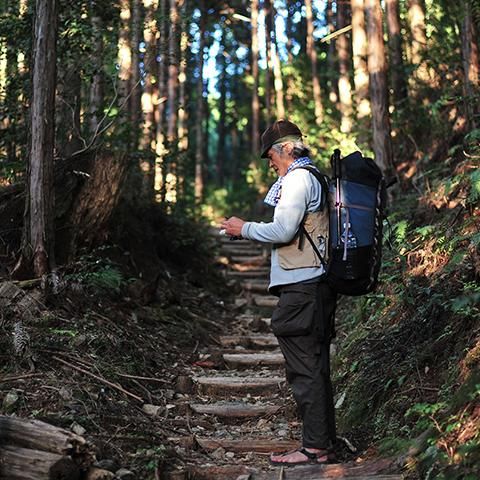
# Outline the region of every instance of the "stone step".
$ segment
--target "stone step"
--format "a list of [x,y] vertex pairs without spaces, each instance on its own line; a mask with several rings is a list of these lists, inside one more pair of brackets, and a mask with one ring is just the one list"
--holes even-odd
[[231,346],[239,345],[244,346],[249,348],[254,347],[278,347],[278,341],[276,337],[272,334],[266,335],[230,335],[220,336],[219,341],[221,345],[226,347]]
[[271,377],[243,377],[239,376],[235,377],[221,376],[196,376],[193,380],[201,394],[214,395],[249,394],[253,394],[272,393],[280,390],[285,383],[285,378],[273,376]]
[[273,414],[279,411],[282,407],[273,405],[255,405],[242,402],[217,402],[219,403],[201,404],[190,404],[190,408],[196,413],[214,415],[218,417],[235,418],[249,418]]
[[280,353],[236,353],[234,354],[224,354],[223,358],[228,366],[235,367],[267,366],[277,366],[282,365],[285,363],[283,355]]

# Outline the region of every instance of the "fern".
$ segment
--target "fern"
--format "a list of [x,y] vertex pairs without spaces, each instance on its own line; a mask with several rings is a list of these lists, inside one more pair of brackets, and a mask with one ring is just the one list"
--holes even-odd
[[468,197],[468,201],[471,203],[475,203],[480,200],[480,170],[475,170],[468,175],[471,184],[469,193]]
[[477,29],[477,33],[480,29],[480,0],[470,0],[470,4],[472,16],[472,19]]

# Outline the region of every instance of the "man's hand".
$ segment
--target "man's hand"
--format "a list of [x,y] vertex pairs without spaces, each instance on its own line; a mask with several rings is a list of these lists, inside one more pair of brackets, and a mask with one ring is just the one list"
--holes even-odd
[[235,217],[231,217],[225,220],[221,224],[221,229],[225,229],[225,233],[229,236],[234,237],[241,237],[241,233],[243,225],[247,222],[239,218]]

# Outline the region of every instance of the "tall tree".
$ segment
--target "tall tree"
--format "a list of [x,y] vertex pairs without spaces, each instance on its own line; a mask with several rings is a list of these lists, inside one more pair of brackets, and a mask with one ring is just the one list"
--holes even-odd
[[219,43],[221,45],[217,63],[220,76],[219,82],[220,82],[219,90],[220,96],[218,105],[219,115],[218,126],[217,130],[218,134],[216,169],[216,184],[223,187],[224,179],[224,168],[226,151],[225,147],[226,143],[227,121],[226,103],[227,89],[227,78],[226,63],[227,51],[226,47],[227,39],[226,40],[227,32],[222,29],[222,35]]
[[251,150],[253,155],[257,155],[259,148],[260,109],[259,104],[258,88],[259,84],[259,69],[258,64],[259,50],[258,27],[259,4],[258,0],[251,0],[251,44],[252,66],[253,85],[252,98],[252,122],[251,126],[252,130],[252,141]]
[[416,67],[415,74],[416,78],[421,82],[428,85],[435,86],[437,82],[434,72],[429,69],[424,59],[424,55],[427,49],[427,43],[425,19],[425,9],[424,0],[408,0],[408,15],[411,34],[411,63]]
[[313,12],[312,7],[312,0],[305,0],[306,13],[307,31],[306,45],[307,55],[309,58],[311,66],[312,83],[313,87],[313,93],[315,112],[315,120],[317,125],[320,126],[323,122],[323,116],[324,116],[320,83],[317,70],[317,54],[315,46],[314,37]]
[[153,199],[154,194],[155,170],[155,162],[152,154],[155,147],[155,106],[158,102],[158,89],[155,88],[156,80],[156,67],[157,25],[155,17],[158,7],[158,0],[143,0],[143,5],[145,12],[145,16],[143,36],[146,45],[144,59],[145,76],[144,77],[144,88],[142,94],[141,100],[143,119],[142,131],[140,141],[140,147],[146,154],[142,156],[140,163],[140,167],[143,173],[143,185],[142,189],[146,199]]
[[375,160],[384,173],[390,172],[392,163],[392,155],[390,121],[388,113],[388,101],[387,70],[384,45],[382,23],[382,12],[380,4],[380,0],[365,0],[367,23],[368,49],[368,65],[370,85],[370,92],[372,112],[373,134],[373,148],[375,155]]
[[55,127],[56,46],[57,22],[57,0],[37,0],[36,5],[33,50],[33,64],[32,81],[30,154],[28,167],[26,208],[25,213],[25,225],[21,257],[15,271],[19,272],[33,264],[34,275],[40,277],[48,273],[55,267],[54,244],[54,207],[53,162]]
[[[328,69],[327,79],[328,79],[327,83],[329,87],[329,99],[333,104],[337,103],[339,97],[338,88],[338,78],[336,65],[337,61],[336,56],[336,41],[333,37],[328,43],[327,60]],[[333,10],[333,0],[327,0],[325,15],[327,22],[328,33],[331,34],[335,31],[335,16]]]
[[463,0],[463,19],[461,32],[462,34],[462,53],[464,76],[465,103],[466,107],[467,117],[472,128],[476,127],[477,123],[474,119],[480,110],[478,97],[479,93],[479,53],[478,46],[476,42],[475,27],[472,18],[471,0]]
[[97,2],[90,0],[90,14],[92,30],[92,54],[90,59],[93,69],[91,83],[89,91],[89,103],[88,108],[89,112],[88,127],[89,135],[93,138],[97,133],[103,108],[104,96],[104,80],[103,63],[104,59],[103,24],[103,20],[99,12]]
[[352,16],[352,45],[354,72],[355,96],[356,109],[357,113],[357,118],[362,119],[370,114],[370,106],[368,90],[369,86],[368,77],[367,57],[368,53],[367,44],[367,36],[365,28],[364,0],[351,0]]
[[197,100],[196,123],[196,141],[195,164],[195,186],[194,191],[196,203],[199,203],[203,196],[203,192],[204,184],[203,179],[204,157],[204,99],[203,95],[204,83],[204,78],[203,74],[204,64],[205,37],[206,25],[206,13],[205,0],[200,0],[199,39],[198,77],[197,80]]
[[[336,43],[339,66],[339,78],[338,82],[339,94],[339,104],[341,116],[341,123],[340,128],[342,132],[350,132],[352,128],[352,118],[353,112],[352,97],[350,79],[350,65],[351,61],[348,37],[344,34],[337,38]],[[344,2],[337,2],[337,29],[343,29],[348,23],[347,14],[348,16],[348,4]]]
[[[132,84],[131,80],[132,76],[132,53],[130,33],[130,28],[131,12],[129,0],[120,0],[120,21],[118,43],[118,54],[117,63],[119,72],[118,75],[118,83],[117,90],[119,106],[122,118],[127,120],[127,125],[130,118],[129,97],[130,91]],[[131,132],[128,128],[127,132]]]
[[405,71],[403,59],[402,39],[401,32],[399,12],[399,5],[398,0],[385,0],[387,22],[388,38],[390,57],[390,69],[392,81],[393,97],[396,104],[402,102],[407,96],[407,83],[405,77]]
[[274,82],[276,105],[276,113],[277,119],[285,118],[285,108],[284,95],[283,82],[280,59],[279,59],[277,37],[276,33],[275,22],[273,22],[272,35],[273,33],[271,49],[272,47],[272,58],[274,77]]
[[140,66],[139,47],[142,35],[142,19],[141,0],[131,0],[131,86],[130,111],[131,133],[131,146],[134,150],[138,149],[141,129],[142,117],[141,99],[142,95],[142,91],[140,83]]
[[272,52],[271,54],[272,32],[273,25],[272,20],[272,9],[271,0],[264,0],[264,22],[265,44],[265,58],[266,62],[265,77],[265,95],[266,117],[266,123],[270,125],[271,114],[271,107],[272,103],[271,92]]

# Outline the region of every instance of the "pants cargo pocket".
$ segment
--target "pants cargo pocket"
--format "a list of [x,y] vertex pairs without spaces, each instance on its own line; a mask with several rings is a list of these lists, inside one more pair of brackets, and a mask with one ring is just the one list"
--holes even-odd
[[308,288],[297,287],[283,288],[280,293],[280,298],[277,306],[272,314],[271,325],[273,333],[277,336],[292,336],[307,335],[312,332],[316,308],[315,290],[308,286]]

